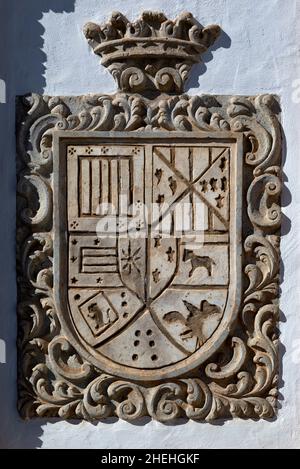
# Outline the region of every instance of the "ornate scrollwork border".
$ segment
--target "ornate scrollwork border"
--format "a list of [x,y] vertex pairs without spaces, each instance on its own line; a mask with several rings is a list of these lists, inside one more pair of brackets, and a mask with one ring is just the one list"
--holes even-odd
[[[186,417],[197,420],[209,420],[232,417],[271,418],[276,412],[278,373],[278,320],[280,203],[281,181],[280,177],[281,133],[278,118],[279,106],[275,97],[268,95],[253,97],[195,96],[173,96],[163,95],[151,101],[139,95],[118,93],[114,95],[88,95],[80,97],[54,97],[33,95],[18,100],[18,140],[17,265],[18,287],[19,411],[24,418],[39,416],[89,419],[100,419],[114,415],[129,420],[148,415],[160,421],[166,421],[179,417]],[[107,375],[83,360],[69,343],[56,314],[52,288],[52,237],[52,146],[53,134],[56,130],[91,131],[103,130],[140,132],[146,129],[191,132],[195,129],[206,131],[222,130],[243,133],[245,142],[244,169],[247,188],[243,226],[244,253],[243,303],[236,326],[216,357],[188,379],[174,379],[156,384],[138,384]]]

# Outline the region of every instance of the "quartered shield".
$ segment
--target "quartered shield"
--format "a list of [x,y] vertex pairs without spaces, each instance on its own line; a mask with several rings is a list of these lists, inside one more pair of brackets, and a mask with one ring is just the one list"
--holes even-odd
[[63,323],[72,332],[73,342],[100,369],[134,379],[158,379],[181,374],[208,359],[227,335],[230,323],[235,320],[240,302],[241,252],[241,166],[240,143],[234,139],[206,136],[189,141],[172,134],[172,139],[151,134],[151,140],[139,136],[126,140],[126,131],[119,139],[100,136],[87,146],[82,138],[66,147],[66,156],[60,152],[59,159],[66,158],[66,176],[57,187],[60,199],[64,198],[56,225],[56,236],[63,239],[56,262],[59,273],[59,311],[68,311]]

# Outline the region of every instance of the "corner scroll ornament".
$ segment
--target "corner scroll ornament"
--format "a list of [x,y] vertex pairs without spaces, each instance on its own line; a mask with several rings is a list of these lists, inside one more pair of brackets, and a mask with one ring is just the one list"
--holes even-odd
[[[74,97],[26,96],[18,100],[18,206],[17,244],[19,387],[18,409],[23,418],[52,417],[98,420],[114,416],[127,420],[148,416],[164,422],[183,417],[201,421],[235,417],[268,419],[276,416],[278,389],[278,325],[280,213],[281,178],[280,174],[281,142],[278,99],[270,95],[248,96],[190,96],[180,93],[186,76],[182,67],[189,67],[214,40],[219,32],[219,27],[201,28],[190,14],[182,14],[176,21],[170,21],[161,13],[145,12],[137,23],[131,23],[118,13],[104,26],[86,25],[85,33],[94,49],[117,79],[120,91],[113,95],[89,95]],[[152,168],[151,191],[160,204],[168,198],[173,202],[180,191],[199,195],[211,211],[210,219],[216,224],[204,234],[211,241],[195,252],[185,245],[182,237],[171,243],[158,236],[137,246],[123,242],[119,253],[111,240],[95,236],[86,223],[89,202],[84,199],[85,216],[67,220],[63,232],[68,234],[70,255],[62,262],[58,253],[57,206],[63,206],[62,199],[65,188],[57,183],[60,171],[65,181],[69,170],[60,168],[68,158],[70,168],[74,161],[91,161],[90,175],[99,163],[103,175],[109,163],[118,154],[120,172],[130,158],[138,168],[145,144],[148,157],[158,164]],[[135,336],[131,348],[148,347],[153,364],[138,368],[139,354],[120,353],[116,337],[131,333]],[[57,276],[63,276],[66,269],[71,274],[60,285],[71,283],[66,292],[70,299],[66,305],[58,301]],[[236,272],[236,277],[217,277],[219,269],[218,256]],[[146,250],[152,270],[130,275],[140,269],[141,247]],[[88,346],[77,340],[68,323],[82,324],[81,336],[90,341]],[[86,274],[105,261],[107,254],[110,264],[109,273]],[[226,310],[224,297],[240,288],[240,298]],[[226,244],[226,233],[231,229],[231,236],[238,234],[235,245]],[[164,285],[163,270],[155,258],[162,259],[164,269],[171,272]],[[224,148],[224,139],[239,143],[240,147]],[[239,192],[235,175],[239,170],[244,189]],[[171,139],[180,142],[173,146],[169,158],[166,149]],[[72,143],[66,148],[56,144],[65,137]],[[146,277],[151,293],[140,291]],[[169,350],[178,354],[175,365],[170,358]],[[169,344],[158,349],[157,337]],[[241,263],[230,264],[235,257],[235,248]],[[239,210],[241,227],[232,213]],[[150,98],[147,91],[165,92]],[[98,358],[96,348],[103,350],[105,358]],[[80,254],[82,269],[75,271]],[[166,62],[171,69],[164,78]],[[146,326],[153,316],[155,320],[151,327]],[[149,253],[160,253],[152,259]],[[211,330],[207,332],[207,316]],[[125,271],[117,276],[117,269]],[[150,136],[154,143],[149,147]]]

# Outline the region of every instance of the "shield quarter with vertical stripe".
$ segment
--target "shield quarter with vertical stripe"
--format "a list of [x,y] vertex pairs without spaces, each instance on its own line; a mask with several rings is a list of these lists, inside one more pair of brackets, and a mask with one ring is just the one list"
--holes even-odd
[[[64,322],[77,347],[99,368],[121,376],[139,380],[153,380],[180,375],[196,367],[210,356],[227,336],[230,324],[235,320],[240,301],[241,255],[241,157],[242,143],[236,134],[232,139],[219,132],[212,135],[202,133],[190,139],[179,133],[173,133],[171,138],[155,133],[132,136],[125,132],[111,136],[102,132],[96,132],[88,145],[79,136],[61,146],[55,165],[66,164],[66,178],[60,180],[57,189],[65,201],[58,209],[55,226],[60,246],[55,260],[58,272],[59,285],[57,299]],[[188,218],[189,228],[178,233],[179,222]],[[199,228],[198,207],[201,207],[201,223]],[[65,237],[59,236],[63,229],[66,233]],[[188,216],[183,213],[187,206]]]

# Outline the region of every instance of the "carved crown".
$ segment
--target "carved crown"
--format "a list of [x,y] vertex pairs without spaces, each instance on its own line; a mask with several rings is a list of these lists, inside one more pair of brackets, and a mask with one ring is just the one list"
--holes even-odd
[[103,58],[101,64],[108,68],[115,79],[120,90],[128,92],[138,92],[157,91],[171,93],[179,93],[183,91],[183,86],[193,64],[199,62],[202,54],[213,44],[220,32],[220,27],[216,25],[211,25],[203,28],[196,20],[191,13],[185,12],[179,15],[174,21],[170,20],[161,12],[144,11],[138,20],[131,22],[122,14],[115,11],[108,22],[103,25],[88,22],[84,28],[84,33],[95,53]]

